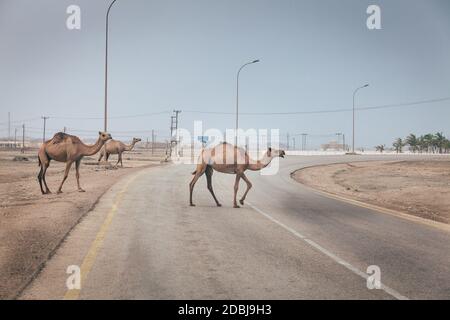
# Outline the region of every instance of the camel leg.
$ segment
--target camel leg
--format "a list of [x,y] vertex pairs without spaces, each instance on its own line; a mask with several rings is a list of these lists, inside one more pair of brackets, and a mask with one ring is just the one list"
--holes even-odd
[[195,184],[197,181],[205,171],[206,169],[206,165],[200,164],[197,167],[195,174],[192,180],[189,185],[190,189],[190,206],[195,206],[195,203],[194,205],[192,199],[193,193],[193,191]]
[[80,179],[79,169],[81,161],[82,160],[77,160],[76,163],[76,167],[75,165],[76,171],[76,175],[78,191],[81,192],[85,192],[85,190],[83,190],[80,186],[79,177]]
[[247,184],[247,188],[244,194],[240,200],[241,201],[239,201],[241,205],[244,205],[244,201],[247,195],[247,194],[252,187],[252,184],[243,172],[242,174],[242,178],[246,183]]
[[68,176],[71,166],[73,162],[74,161],[69,161],[66,163],[65,174],[64,172],[64,177],[57,192],[58,194],[61,193],[62,193],[62,187],[64,183]]
[[119,155],[119,159],[122,169],[123,167],[123,162],[122,159],[123,161],[122,154],[123,153],[120,153]]
[[106,152],[105,156],[105,160],[107,163],[110,155],[108,152],[107,152]]
[[240,208],[237,203],[236,199],[239,186],[239,182],[241,177],[241,173],[237,172],[236,175],[235,183],[234,188],[234,198],[233,202],[234,204],[234,208]]
[[[45,176],[50,161],[46,155],[47,154],[38,154],[40,165],[40,171],[38,175],[38,179],[41,191],[42,194],[46,194],[51,193],[46,183]],[[43,185],[44,184],[46,190],[44,192]]]
[[46,172],[49,166],[50,162],[50,159],[43,167],[43,171],[42,178],[46,189],[45,193],[47,194],[51,194],[51,192],[46,182]]
[[40,170],[38,176],[38,180],[40,187],[42,195],[43,194],[45,194],[45,193],[43,189],[42,183],[43,175],[43,164],[40,164]]
[[118,166],[121,161],[121,153],[118,153],[118,159],[116,164],[115,167],[119,167]]
[[218,207],[221,207],[221,205],[218,201],[214,193],[212,185],[212,181],[213,169],[211,166],[207,166],[205,172],[207,180],[207,187],[210,192],[212,195]]

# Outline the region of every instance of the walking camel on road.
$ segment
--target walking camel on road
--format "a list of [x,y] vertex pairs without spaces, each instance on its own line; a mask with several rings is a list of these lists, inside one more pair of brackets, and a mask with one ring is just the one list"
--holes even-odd
[[211,148],[202,150],[196,170],[191,174],[195,175],[190,183],[190,205],[195,206],[192,200],[194,186],[198,179],[205,173],[207,180],[207,187],[215,201],[217,206],[221,206],[214,193],[212,185],[212,175],[214,170],[224,173],[231,174],[236,174],[234,189],[234,208],[239,208],[236,200],[239,184],[241,178],[246,182],[247,188],[239,202],[244,206],[244,201],[252,185],[244,172],[247,170],[258,171],[268,166],[274,157],[279,157],[284,158],[285,154],[284,150],[275,150],[269,147],[261,160],[255,161],[250,158],[244,149],[232,145],[227,143],[223,143]]
[[136,143],[140,142],[142,140],[139,138],[133,138],[132,144],[128,145],[127,145],[120,141],[116,140],[112,140],[105,144],[106,145],[102,148],[98,161],[99,163],[103,157],[105,157],[105,161],[108,161],[109,156],[112,154],[118,154],[118,160],[115,166],[116,166],[120,163],[122,168],[123,167],[122,156],[123,152],[127,151],[131,151],[134,147]]
[[[58,132],[53,137],[53,138],[43,143],[39,150],[38,155],[40,170],[38,178],[42,194],[47,194],[51,193],[45,180],[46,172],[50,164],[50,161],[53,160],[66,163],[64,177],[58,189],[57,193],[62,193],[62,187],[68,176],[71,166],[75,162],[77,184],[79,193],[85,191],[80,187],[79,176],[79,168],[81,161],[84,156],[90,156],[95,154],[100,150],[107,140],[111,139],[111,134],[104,132],[99,132],[99,137],[95,144],[91,145],[84,144],[78,137],[64,133]],[[42,181],[45,184],[45,192],[43,188]]]

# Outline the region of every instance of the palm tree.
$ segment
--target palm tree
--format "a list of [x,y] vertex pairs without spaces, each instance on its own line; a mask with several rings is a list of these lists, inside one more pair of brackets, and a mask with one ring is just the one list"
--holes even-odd
[[418,150],[419,146],[419,140],[416,136],[416,135],[411,133],[406,139],[405,144],[410,146],[409,147],[410,151],[414,152],[414,153]]
[[450,141],[449,139],[445,139],[444,147],[444,151],[445,153],[449,153],[450,151]]
[[422,153],[423,151],[428,152],[432,152],[433,150],[433,135],[431,134],[427,134],[419,137],[418,141],[419,147],[419,149]]
[[442,132],[439,132],[434,135],[434,137],[433,142],[434,146],[439,152],[441,155],[445,144],[446,139]]
[[379,151],[380,153],[384,153],[383,152],[385,149],[385,145],[378,145],[375,147],[376,151]]
[[393,143],[393,146],[397,153],[401,153],[402,151],[402,147],[403,149],[404,144],[403,140],[401,138],[397,138]]

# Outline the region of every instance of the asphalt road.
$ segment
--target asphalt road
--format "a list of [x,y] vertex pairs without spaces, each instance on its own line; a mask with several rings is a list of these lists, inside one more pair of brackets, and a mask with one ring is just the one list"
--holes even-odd
[[[321,195],[292,180],[289,174],[298,168],[317,164],[355,160],[370,160],[371,157],[330,156],[324,157],[289,156],[281,161],[281,168],[276,176],[262,176],[254,171],[247,175],[254,185],[247,198],[248,203],[239,209],[232,209],[233,176],[215,172],[213,176],[214,189],[223,206],[218,209],[207,189],[205,176],[200,179],[194,191],[195,208],[189,206],[188,184],[191,178],[192,165],[176,165],[147,169],[116,184],[100,201],[95,209],[76,227],[32,284],[21,295],[21,299],[101,299],[388,299],[450,299],[450,232],[429,225],[357,206]],[[81,266],[81,290],[68,290],[66,286],[67,275],[66,270],[69,265]],[[367,289],[367,266],[379,266],[382,285],[380,289]],[[245,184],[241,182],[240,195],[245,191]]]

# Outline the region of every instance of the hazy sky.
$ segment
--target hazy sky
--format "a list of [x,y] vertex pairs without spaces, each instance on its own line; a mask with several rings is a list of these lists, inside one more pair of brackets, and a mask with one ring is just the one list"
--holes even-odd
[[[408,0],[384,1],[380,0],[310,1],[272,0],[206,1],[200,0],[180,1],[117,0],[110,13],[109,107],[110,117],[117,117],[181,109],[181,126],[192,129],[194,120],[203,120],[205,128],[214,127],[222,130],[234,127],[234,115],[192,113],[188,110],[235,112],[236,72],[243,63],[255,59],[262,59],[260,63],[248,66],[241,72],[240,89],[240,108],[242,112],[290,112],[351,108],[353,89],[368,82],[370,86],[357,94],[357,106],[372,106],[450,97],[450,0]],[[0,136],[7,136],[7,111],[12,113],[13,127],[20,126],[25,118],[30,133],[37,137],[42,126],[41,115],[51,116],[48,124],[51,134],[67,125],[69,132],[85,137],[92,136],[103,127],[103,119],[75,119],[80,118],[101,118],[103,114],[104,39],[106,10],[110,0],[0,0]],[[391,145],[394,138],[413,132],[419,134],[441,131],[450,136],[450,100],[441,102],[391,109],[359,111],[357,115],[357,146],[371,147],[380,143]],[[351,111],[341,113],[282,115],[242,115],[240,122],[242,128],[280,128],[283,140],[286,134],[309,133],[308,143],[316,145],[333,138],[330,134],[342,131],[351,140]],[[168,137],[170,112],[158,115],[110,119],[109,130],[114,136],[126,140],[133,136],[150,137],[148,130],[156,129],[158,137]],[[382,30],[369,30],[366,26],[366,9],[371,3],[381,6]],[[66,25],[66,9],[71,3],[81,7],[81,30],[67,30]]]

